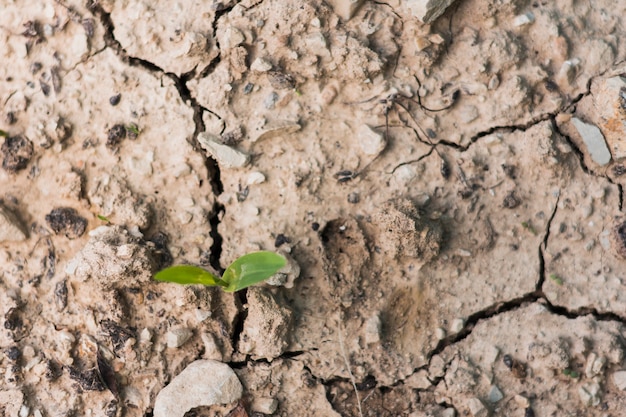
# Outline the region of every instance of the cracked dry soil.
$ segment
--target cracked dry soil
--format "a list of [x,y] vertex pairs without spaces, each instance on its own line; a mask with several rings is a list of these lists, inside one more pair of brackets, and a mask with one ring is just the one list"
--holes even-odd
[[[626,415],[625,319],[626,220],[623,211],[626,146],[626,2],[554,0],[555,2],[459,0],[430,25],[417,21],[404,1],[180,1],[5,0],[0,11],[1,174],[0,178],[0,416],[152,416],[157,395],[194,360],[213,359],[231,366],[244,387],[238,403],[199,406],[183,416],[619,416]],[[219,271],[242,253],[261,249],[280,251],[290,259],[289,268],[269,283],[233,295],[197,286],[181,287],[151,281],[152,273],[172,263],[192,263]]]

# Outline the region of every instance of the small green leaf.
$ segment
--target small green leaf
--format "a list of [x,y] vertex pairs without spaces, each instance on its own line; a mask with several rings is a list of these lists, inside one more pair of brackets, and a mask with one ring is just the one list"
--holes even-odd
[[105,216],[99,214],[98,213],[97,218],[103,221],[111,223],[110,222],[110,220]]
[[216,276],[202,268],[190,265],[177,265],[165,269],[155,274],[154,279],[160,281],[171,282],[181,284],[201,284],[209,286],[226,286],[226,283]]
[[286,258],[273,252],[264,251],[255,252],[242,256],[233,262],[225,271],[222,278],[224,282],[228,285],[224,290],[230,292],[234,292],[263,281],[270,277],[286,265]]
[[563,285],[563,281],[558,275],[554,274],[550,274],[549,277],[552,281],[556,284],[560,286]]
[[0,130],[0,137],[8,137],[8,133],[3,130]]
[[135,135],[135,136],[139,135],[140,131],[137,125],[133,123],[131,123],[126,126],[125,127],[128,132]]

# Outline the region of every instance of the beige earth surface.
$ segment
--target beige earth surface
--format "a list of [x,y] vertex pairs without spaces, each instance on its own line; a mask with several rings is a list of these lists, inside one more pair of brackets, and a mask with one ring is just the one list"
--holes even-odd
[[[466,0],[448,1],[276,0],[220,1],[77,0],[0,0],[0,416],[41,417],[100,416],[515,416],[626,416],[626,223],[623,188],[626,178],[626,2],[611,0]],[[153,273],[171,264],[196,264],[218,272],[239,256],[255,250],[274,250],[288,257],[288,266],[267,282],[232,295],[213,288],[154,282]],[[440,4],[442,15],[422,9],[430,3]]]

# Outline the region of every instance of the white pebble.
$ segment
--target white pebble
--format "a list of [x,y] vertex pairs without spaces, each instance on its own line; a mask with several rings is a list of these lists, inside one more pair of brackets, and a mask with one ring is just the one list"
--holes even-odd
[[170,329],[167,334],[167,344],[168,348],[178,348],[182,346],[186,342],[190,339],[193,333],[190,329],[183,327],[177,327],[179,328]]

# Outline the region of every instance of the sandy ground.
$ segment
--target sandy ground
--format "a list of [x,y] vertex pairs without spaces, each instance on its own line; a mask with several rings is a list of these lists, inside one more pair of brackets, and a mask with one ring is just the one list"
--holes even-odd
[[[0,0],[0,153],[0,416],[440,416],[626,416],[626,290],[626,219],[623,214],[626,143],[626,2],[609,0],[585,1],[458,0],[428,25],[416,18],[418,1],[158,1]],[[233,295],[197,286],[184,287],[152,281],[153,273],[170,264],[191,263],[219,271],[239,256],[260,249],[277,251],[289,258],[289,267],[266,283]]]

